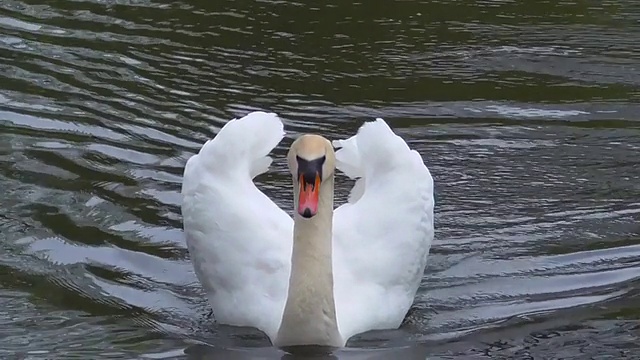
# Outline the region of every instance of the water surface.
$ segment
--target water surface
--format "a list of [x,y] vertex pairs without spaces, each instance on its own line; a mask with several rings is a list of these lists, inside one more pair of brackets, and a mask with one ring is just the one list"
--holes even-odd
[[[264,337],[252,330],[218,327],[208,315],[209,308],[193,273],[182,233],[179,192],[184,163],[229,119],[257,109],[277,112],[285,121],[288,135],[275,151],[272,172],[257,179],[260,186],[285,209],[291,210],[291,195],[284,155],[294,136],[312,130],[333,139],[351,136],[363,121],[382,116],[425,160],[436,182],[436,238],[414,309],[401,330],[366,334],[350,341],[350,348],[332,354],[335,359],[442,358],[526,358],[610,356],[617,358],[640,353],[640,121],[640,8],[633,1],[391,1],[379,6],[333,0],[320,4],[286,1],[174,1],[21,0],[0,2],[0,185],[4,190],[0,210],[0,356],[8,358],[101,358],[200,359],[293,358],[269,347]],[[343,202],[351,184],[340,176],[337,199]]]

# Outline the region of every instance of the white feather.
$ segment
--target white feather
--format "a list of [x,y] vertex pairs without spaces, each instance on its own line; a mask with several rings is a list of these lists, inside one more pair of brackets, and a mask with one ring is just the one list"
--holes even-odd
[[[433,181],[430,173],[417,152],[410,150],[406,143],[392,131],[382,119],[362,125],[356,136],[346,141],[334,142],[335,147],[343,146],[336,154],[338,169],[355,177],[362,177],[356,182],[351,197],[357,199],[341,206],[334,212],[334,252],[335,296],[338,325],[342,336],[346,338],[368,330],[398,328],[412,304],[424,272],[433,236]],[[361,196],[353,196],[357,190]]]
[[[283,126],[276,114],[254,112],[240,119],[229,121],[213,140],[208,141],[186,164],[183,182],[183,220],[188,247],[196,273],[205,290],[217,321],[230,325],[255,327],[265,332],[273,342],[279,328],[287,296],[293,240],[293,220],[254,185],[253,177],[268,170],[270,160],[266,155],[284,138]],[[338,328],[345,342],[352,336],[368,330],[398,328],[411,306],[420,283],[433,237],[433,180],[421,157],[396,135],[381,118],[362,126],[356,135],[348,139],[335,141],[337,168],[349,177],[358,179],[351,193],[349,202],[336,209],[333,222],[333,257],[334,291]]]
[[224,324],[255,327],[263,331],[272,339],[277,333],[285,304],[291,263],[293,220],[254,185],[252,177],[267,170],[267,154],[280,142],[284,135],[282,122],[276,115],[262,112],[254,112],[244,117],[229,121],[214,139],[205,143],[200,152],[189,159],[185,167],[182,191],[183,198],[182,211],[186,240],[195,272],[207,295],[217,321]]

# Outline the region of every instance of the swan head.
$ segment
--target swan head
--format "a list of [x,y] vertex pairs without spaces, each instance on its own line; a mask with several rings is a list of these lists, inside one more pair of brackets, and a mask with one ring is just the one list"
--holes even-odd
[[335,169],[335,154],[332,146],[329,140],[321,136],[312,134],[305,134],[294,141],[290,148],[288,155],[288,165],[293,177],[296,195],[295,197],[297,201],[296,210],[303,218],[311,218],[317,214],[321,188],[324,181],[333,177]]

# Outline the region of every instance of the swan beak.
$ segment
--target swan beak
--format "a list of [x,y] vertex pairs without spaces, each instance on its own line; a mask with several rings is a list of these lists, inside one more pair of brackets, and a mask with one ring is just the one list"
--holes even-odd
[[301,174],[299,180],[299,196],[298,213],[305,218],[310,218],[317,214],[318,208],[320,184],[321,183],[320,176],[317,172],[315,178],[315,183],[310,183],[305,181],[305,177]]

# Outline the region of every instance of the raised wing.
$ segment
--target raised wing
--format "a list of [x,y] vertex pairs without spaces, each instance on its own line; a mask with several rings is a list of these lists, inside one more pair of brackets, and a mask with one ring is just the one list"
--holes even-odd
[[255,327],[263,331],[273,339],[277,333],[286,300],[292,249],[293,220],[271,200],[254,185],[252,178],[267,171],[272,159],[267,156],[284,136],[283,124],[275,113],[254,112],[242,118],[229,121],[212,140],[207,141],[196,155],[192,156],[185,166],[182,191],[183,198],[182,211],[186,240],[197,277],[206,291],[217,321],[224,324]]
[[339,329],[345,338],[367,330],[395,328],[400,325],[412,304],[423,275],[434,232],[433,225],[433,180],[420,155],[408,147],[404,140],[396,135],[382,119],[362,125],[356,135],[346,140],[334,141],[334,146],[341,149],[336,152],[337,168],[351,178],[358,178],[350,195],[349,202],[337,208],[334,214],[334,252],[335,296]]

